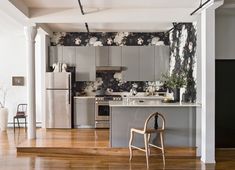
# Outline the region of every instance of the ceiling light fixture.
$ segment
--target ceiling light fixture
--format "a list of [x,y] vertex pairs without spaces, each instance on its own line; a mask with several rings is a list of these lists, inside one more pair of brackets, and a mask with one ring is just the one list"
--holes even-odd
[[193,15],[199,11],[203,10],[204,9],[213,4],[213,0],[208,0],[203,3],[202,4],[202,0],[200,0],[200,4],[198,8],[193,11],[190,15],[192,16]]
[[[85,15],[82,5],[80,0],[78,0],[79,5],[82,15]],[[87,30],[89,36],[90,31],[89,30],[88,24],[89,23],[85,22],[85,26]]]

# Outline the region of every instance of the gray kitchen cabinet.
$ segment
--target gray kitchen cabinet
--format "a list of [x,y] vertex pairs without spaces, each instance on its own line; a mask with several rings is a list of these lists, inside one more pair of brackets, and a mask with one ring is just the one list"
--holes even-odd
[[50,46],[49,49],[49,64],[47,65],[52,66],[54,63],[61,62],[63,61],[63,50],[61,46]]
[[109,51],[108,47],[97,47],[95,48],[96,62],[96,66],[108,66],[109,64],[109,60],[108,51]]
[[76,81],[95,81],[96,77],[96,71],[95,67],[96,67],[95,51],[95,47],[76,47]]
[[75,98],[74,103],[75,101],[74,107],[75,105],[74,120],[74,127],[77,128],[94,128],[95,126],[95,98],[90,98],[82,97],[80,98]]
[[126,70],[122,72],[123,76],[123,80],[126,81],[138,81],[139,79],[139,47],[135,46],[124,46],[126,47],[122,47],[122,66],[126,68]]
[[76,64],[76,48],[72,46],[64,46],[63,49],[63,62],[61,63],[64,63],[68,65],[69,66],[75,66]]
[[154,46],[142,46],[144,47],[140,47],[139,56],[140,54],[139,60],[140,58],[139,77],[139,81],[154,81],[155,79],[155,75],[154,56],[155,51],[154,50]]
[[169,67],[169,63],[170,55],[169,46],[155,46],[155,80],[160,80],[162,73],[166,73],[168,71]]
[[110,46],[109,49],[109,54],[108,52],[109,60],[109,66],[121,66],[122,64],[122,47],[118,46]]

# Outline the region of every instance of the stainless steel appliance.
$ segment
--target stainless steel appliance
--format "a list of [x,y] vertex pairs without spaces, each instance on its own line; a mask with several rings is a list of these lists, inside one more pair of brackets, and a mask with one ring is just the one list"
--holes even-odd
[[45,116],[46,122],[46,128],[70,128],[72,127],[71,122],[72,122],[71,118],[72,114],[71,115],[72,94],[72,93],[71,73],[67,72],[50,72],[46,73],[46,118]]
[[109,100],[110,101],[121,101],[122,99],[121,95],[96,95],[95,100],[96,100],[95,105],[95,128],[109,128],[110,126],[109,118],[110,114]]

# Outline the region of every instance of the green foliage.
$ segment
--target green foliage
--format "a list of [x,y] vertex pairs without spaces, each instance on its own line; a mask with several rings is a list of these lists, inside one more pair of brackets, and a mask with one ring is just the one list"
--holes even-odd
[[186,76],[184,73],[179,74],[175,73],[169,74],[171,73],[164,73],[166,74],[162,74],[161,81],[162,82],[166,85],[166,87],[170,88],[171,89],[179,88],[183,87],[187,85]]

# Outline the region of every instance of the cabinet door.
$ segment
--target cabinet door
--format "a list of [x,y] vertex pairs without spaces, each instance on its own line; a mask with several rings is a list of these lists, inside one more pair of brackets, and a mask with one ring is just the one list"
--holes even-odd
[[127,68],[125,69],[127,70],[123,71],[123,77],[124,81],[139,81],[139,47],[130,46],[128,47],[122,47],[122,66]]
[[74,127],[77,128],[83,128],[94,127],[95,125],[95,99],[93,98],[89,98],[79,99],[81,98],[73,100],[75,101],[75,108],[74,123]]
[[76,81],[95,81],[96,76],[95,63],[95,47],[76,47]]
[[168,71],[169,67],[169,61],[170,57],[169,46],[155,46],[155,80],[159,80],[161,77],[162,73],[166,73]]
[[140,47],[140,78],[139,80],[142,81],[154,81],[155,77],[155,73],[154,60],[154,47],[152,46],[142,46],[144,47]]
[[52,46],[50,46],[49,49],[49,66],[51,66],[55,63],[64,61],[63,60],[62,47]]
[[109,47],[109,65],[112,66],[121,66],[122,64],[122,47],[116,46],[113,46]]
[[76,57],[76,48],[74,47],[63,47],[63,63],[65,63],[69,66],[75,66],[76,64],[76,59],[75,61]]
[[96,62],[96,66],[108,66],[109,64],[109,62],[108,49],[109,51],[108,47],[97,47],[95,48]]

